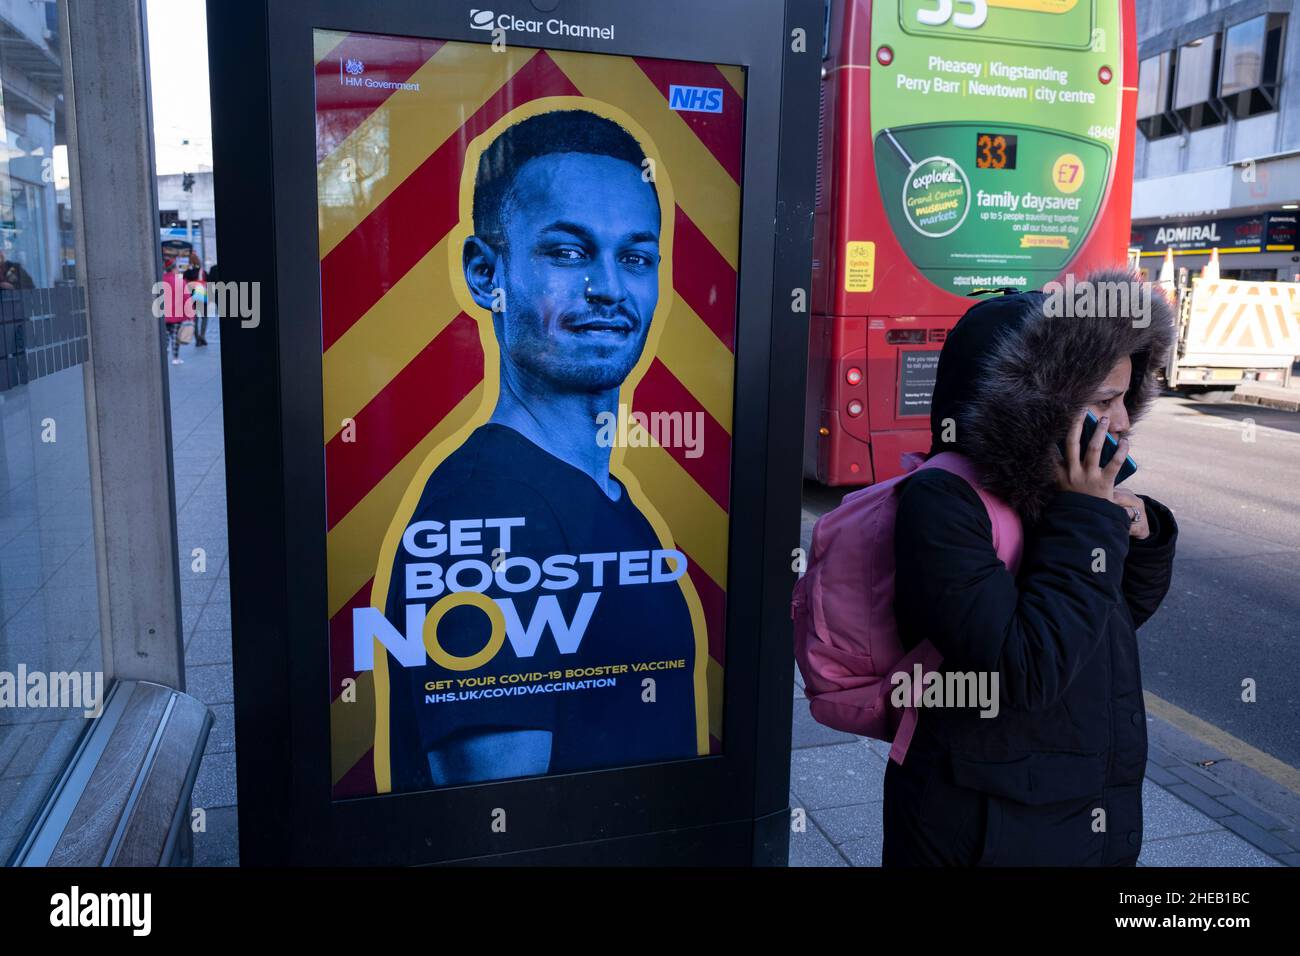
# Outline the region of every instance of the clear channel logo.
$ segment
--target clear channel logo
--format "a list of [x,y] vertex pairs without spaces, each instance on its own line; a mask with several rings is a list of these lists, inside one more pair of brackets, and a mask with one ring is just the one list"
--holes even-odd
[[493,32],[497,31],[539,34],[576,38],[613,40],[615,33],[614,25],[600,26],[572,23],[556,17],[544,20],[524,18],[510,13],[498,13],[489,9],[470,8],[470,25],[472,29]]

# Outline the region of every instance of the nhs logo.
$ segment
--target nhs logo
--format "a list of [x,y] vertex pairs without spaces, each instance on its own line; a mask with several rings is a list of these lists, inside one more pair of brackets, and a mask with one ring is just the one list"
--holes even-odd
[[670,108],[677,111],[723,113],[723,89],[717,88],[671,85],[669,101]]

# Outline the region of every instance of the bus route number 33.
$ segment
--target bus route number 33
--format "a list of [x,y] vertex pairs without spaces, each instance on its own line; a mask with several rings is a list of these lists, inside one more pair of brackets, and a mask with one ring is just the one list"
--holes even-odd
[[[954,26],[966,29],[976,29],[984,25],[988,12],[988,0],[931,0],[935,7],[931,9],[918,9],[917,14],[917,21],[926,26],[940,26],[951,21]],[[967,8],[959,12],[954,7]]]

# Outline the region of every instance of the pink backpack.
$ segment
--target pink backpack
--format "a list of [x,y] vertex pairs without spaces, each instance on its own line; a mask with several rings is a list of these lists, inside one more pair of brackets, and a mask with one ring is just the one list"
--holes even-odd
[[[991,517],[996,554],[1013,574],[1017,571],[1024,542],[1019,515],[1005,502],[981,488],[972,462],[958,453],[944,452],[917,466],[920,456],[908,456],[909,473],[846,495],[839,506],[816,521],[806,574],[796,584],[792,600],[796,656],[814,720],[835,729],[894,743],[889,756],[901,765],[914,732],[918,713],[915,705],[899,709],[891,704],[892,674],[911,673],[918,662],[925,673],[938,669],[943,657],[928,639],[906,654],[899,638],[894,613],[894,535],[899,483],[915,471],[936,466],[964,478],[978,493]],[[917,704],[924,687],[914,685],[912,703]]]

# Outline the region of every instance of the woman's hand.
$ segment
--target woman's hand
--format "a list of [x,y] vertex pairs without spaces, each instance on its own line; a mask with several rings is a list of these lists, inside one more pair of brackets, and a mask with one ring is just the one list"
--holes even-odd
[[1115,479],[1128,453],[1129,444],[1126,438],[1119,439],[1118,449],[1104,468],[1100,467],[1100,458],[1109,426],[1109,417],[1102,416],[1080,461],[1080,443],[1086,412],[1084,408],[1073,423],[1065,441],[1065,460],[1058,463],[1058,489],[1085,494],[1114,502],[1116,494]]
[[1145,502],[1135,494],[1116,487],[1113,500],[1128,512],[1130,523],[1130,536],[1140,539],[1146,539],[1150,533],[1150,529],[1146,513]]

